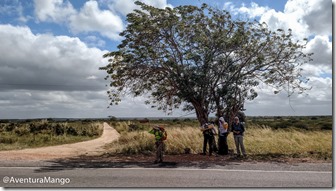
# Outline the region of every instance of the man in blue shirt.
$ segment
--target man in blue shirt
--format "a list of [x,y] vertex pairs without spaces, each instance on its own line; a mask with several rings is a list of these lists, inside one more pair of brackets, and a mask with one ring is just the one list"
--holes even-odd
[[235,146],[236,144],[237,155],[238,157],[241,156],[241,152],[245,158],[246,157],[245,146],[244,148],[243,138],[245,129],[243,125],[244,124],[241,124],[238,117],[235,117],[234,120],[234,122],[232,126],[232,131],[234,136]]

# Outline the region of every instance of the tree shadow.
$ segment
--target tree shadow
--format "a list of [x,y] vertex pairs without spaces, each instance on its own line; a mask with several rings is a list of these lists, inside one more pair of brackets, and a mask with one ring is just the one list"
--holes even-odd
[[153,161],[146,160],[138,161],[133,161],[137,159],[133,157],[132,161],[122,160],[117,160],[113,161],[107,157],[102,156],[100,159],[99,156],[92,157],[88,156],[79,156],[79,157],[59,159],[49,160],[45,165],[40,168],[34,171],[38,173],[49,172],[53,172],[57,171],[70,170],[78,168],[197,168],[201,169],[214,168],[221,166],[232,165],[239,165],[239,160],[218,161],[218,162],[203,160],[205,161],[175,161],[172,159],[165,160],[164,162],[155,164]]

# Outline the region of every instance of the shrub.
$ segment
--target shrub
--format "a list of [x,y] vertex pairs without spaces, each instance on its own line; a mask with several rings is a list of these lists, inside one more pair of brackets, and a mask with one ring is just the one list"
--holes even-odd
[[303,129],[308,130],[308,125],[306,123],[302,122],[298,122],[294,124],[294,127],[296,127],[300,129]]
[[3,144],[13,144],[19,140],[17,139],[19,138],[8,135],[2,135],[0,138],[0,143]]
[[69,135],[77,136],[78,134],[77,130],[71,126],[70,126],[66,128],[66,134]]
[[320,123],[319,125],[321,130],[332,130],[332,123],[324,122],[325,123]]
[[54,126],[55,133],[57,136],[64,135],[65,131],[64,125],[63,127],[61,124],[56,124],[55,128]]
[[23,127],[19,127],[15,128],[14,133],[19,136],[28,135],[30,132],[28,127],[24,126]]

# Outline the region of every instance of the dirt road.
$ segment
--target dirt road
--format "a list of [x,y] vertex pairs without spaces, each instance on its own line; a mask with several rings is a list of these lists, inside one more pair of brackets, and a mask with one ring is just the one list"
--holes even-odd
[[106,123],[103,123],[103,132],[102,136],[96,139],[88,141],[70,144],[59,145],[57,146],[52,146],[37,148],[19,150],[5,151],[0,151],[0,160],[42,160],[62,158],[68,157],[72,157],[82,155],[94,155],[103,152],[104,150],[102,147],[106,144],[118,139],[120,135],[117,131]]

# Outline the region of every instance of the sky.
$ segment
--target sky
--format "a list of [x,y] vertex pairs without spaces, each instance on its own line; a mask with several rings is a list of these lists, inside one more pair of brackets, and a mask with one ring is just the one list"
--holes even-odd
[[[89,1],[79,0],[0,0],[0,119],[55,118],[96,118],[112,116],[123,117],[195,117],[195,114],[184,113],[178,109],[170,115],[144,104],[145,98],[126,95],[118,106],[108,108],[109,102],[106,91],[108,82],[104,78],[107,74],[98,68],[107,65],[107,60],[101,56],[107,52],[115,50],[122,39],[119,35],[127,26],[126,15],[136,8],[133,0],[93,0]],[[271,30],[292,28],[293,38],[300,40],[304,38],[309,38],[306,51],[314,53],[312,62],[303,65],[303,75],[310,79],[307,85],[313,88],[302,95],[295,94],[290,97],[284,92],[274,95],[272,87],[262,85],[258,87],[258,97],[252,101],[245,101],[246,115],[251,116],[287,116],[310,115],[332,115],[332,0],[243,0],[219,1],[211,0],[141,0],[158,8],[173,7],[184,5],[199,5],[206,3],[216,8],[229,11],[235,18],[249,19],[267,23]]]

